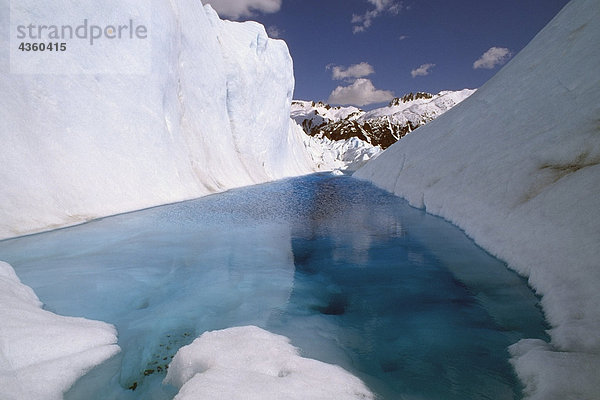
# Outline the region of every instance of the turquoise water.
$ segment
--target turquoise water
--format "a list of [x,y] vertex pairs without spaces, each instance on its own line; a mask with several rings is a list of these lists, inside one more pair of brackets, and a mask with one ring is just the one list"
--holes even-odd
[[112,217],[71,228],[0,242],[0,259],[11,263],[22,281],[34,289],[48,310],[64,315],[79,316],[113,323],[118,329],[121,354],[91,372],[73,387],[66,399],[171,399],[177,390],[161,384],[171,355],[204,331],[251,324],[288,337],[304,356],[339,365],[360,377],[381,399],[520,399],[520,386],[508,362],[507,347],[522,338],[545,338],[545,324],[536,297],[525,281],[478,247],[452,224],[409,206],[405,201],[351,177],[320,174],[235,190],[195,200]]

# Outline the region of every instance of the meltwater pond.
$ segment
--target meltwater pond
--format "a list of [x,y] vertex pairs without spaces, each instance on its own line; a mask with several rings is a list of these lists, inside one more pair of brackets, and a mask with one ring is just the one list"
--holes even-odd
[[537,299],[524,280],[475,245],[459,229],[441,219],[409,206],[405,201],[351,177],[319,174],[230,191],[196,200],[106,218],[75,227],[0,242],[0,259],[11,263],[22,281],[33,288],[48,310],[64,315],[79,316],[109,322],[118,328],[121,353],[80,380],[67,394],[65,399],[172,399],[177,389],[161,383],[172,355],[204,331],[251,324],[288,337],[304,356],[339,365],[361,378],[380,399],[520,399],[520,386],[509,364],[507,347],[522,338],[544,338],[545,323]]

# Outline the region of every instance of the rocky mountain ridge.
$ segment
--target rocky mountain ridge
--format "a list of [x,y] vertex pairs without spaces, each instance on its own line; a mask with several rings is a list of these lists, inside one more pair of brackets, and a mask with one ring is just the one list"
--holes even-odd
[[390,146],[402,137],[419,127],[436,118],[471,95],[476,90],[468,89],[457,91],[443,91],[435,95],[430,93],[424,92],[409,93],[401,97],[394,98],[386,107],[375,109],[367,112],[355,107],[334,107],[322,102],[293,100],[291,110],[291,117],[301,126],[308,135],[325,137],[331,140],[344,140],[355,137],[374,146],[379,146],[384,149]]

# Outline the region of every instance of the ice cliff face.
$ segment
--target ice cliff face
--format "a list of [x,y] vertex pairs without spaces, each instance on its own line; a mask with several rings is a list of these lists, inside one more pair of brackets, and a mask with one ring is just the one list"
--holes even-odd
[[510,267],[529,277],[530,284],[543,296],[542,303],[551,327],[551,343],[524,340],[511,348],[515,368],[526,386],[525,392],[531,399],[597,398],[600,391],[600,291],[600,195],[600,134],[598,120],[600,113],[600,76],[597,71],[600,60],[600,3],[595,0],[573,0],[535,37],[529,45],[493,78],[462,104],[398,142],[353,175],[371,181],[379,186],[408,199],[412,204],[444,217],[461,227],[483,247],[508,262]]
[[[152,0],[147,6],[151,14],[152,72],[147,75],[123,74],[10,74],[8,52],[1,54],[0,141],[0,239],[80,222],[93,218],[191,198],[231,188],[309,172],[313,169],[298,130],[290,126],[289,111],[294,84],[291,58],[284,42],[270,39],[260,24],[221,21],[211,8],[193,0]],[[57,13],[44,5],[31,3],[26,13],[49,23],[68,19],[64,9]],[[85,69],[87,60],[64,54],[67,70]],[[9,14],[2,12],[2,48],[9,48]],[[102,15],[109,5],[86,11],[86,16]],[[2,8],[9,10],[9,0],[2,0]]]

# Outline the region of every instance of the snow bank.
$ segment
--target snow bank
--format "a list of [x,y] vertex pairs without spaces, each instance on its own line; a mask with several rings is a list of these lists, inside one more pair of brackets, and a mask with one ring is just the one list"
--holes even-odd
[[[525,383],[531,398],[598,398],[597,379],[580,371],[598,371],[600,367],[600,201],[600,135],[598,121],[600,113],[600,75],[596,72],[600,61],[597,45],[600,41],[600,3],[595,0],[572,0],[532,41],[527,47],[477,92],[447,113],[403,139],[355,173],[355,177],[371,180],[377,185],[409,200],[411,204],[446,218],[462,228],[484,248],[508,262],[510,267],[527,276],[532,287],[543,296],[542,304],[551,327],[551,344],[540,351],[538,346],[520,346],[514,349],[516,369]],[[547,372],[563,377],[561,393],[548,392],[544,385],[553,384]]]
[[63,317],[44,310],[41,303],[31,288],[22,284],[9,264],[0,261],[0,350],[0,386],[4,400],[36,399],[45,400],[62,399],[63,394],[79,378],[92,368],[118,353],[116,332],[113,326],[106,323],[79,318]]
[[598,354],[571,352],[566,353],[558,351],[543,341],[535,339],[524,339],[510,347],[511,361],[514,367],[525,386],[525,395],[531,400],[597,399],[600,394],[600,382],[598,368]]
[[[135,68],[130,75],[121,72],[90,73],[90,56],[99,59],[112,56],[99,42],[90,47],[86,57],[78,55],[70,43],[66,53],[54,53],[54,61],[63,65],[68,74],[36,74],[9,72],[9,52],[0,53],[0,119],[3,123],[0,133],[0,239],[76,223],[98,217],[196,197],[230,188],[311,172],[313,167],[296,130],[291,127],[289,114],[294,82],[291,58],[284,41],[270,39],[260,24],[221,21],[211,8],[193,0],[154,0],[135,6],[135,1],[121,2],[115,0],[76,7],[66,0],[46,4],[31,0],[15,1],[1,0],[1,8],[17,10],[20,20],[30,19],[39,24],[77,24],[86,19],[98,22],[125,21],[138,15],[151,15],[148,38],[151,42],[150,73],[143,75]],[[1,15],[0,39],[3,49],[18,45],[8,11]]]
[[273,399],[374,399],[373,395],[360,380],[340,367],[314,360],[300,357],[297,349],[290,344],[288,338],[271,333],[254,326],[245,326],[204,333],[190,345],[183,347],[178,351],[170,365],[165,382],[180,388],[176,400],[197,399],[232,399],[236,398],[268,400]]

